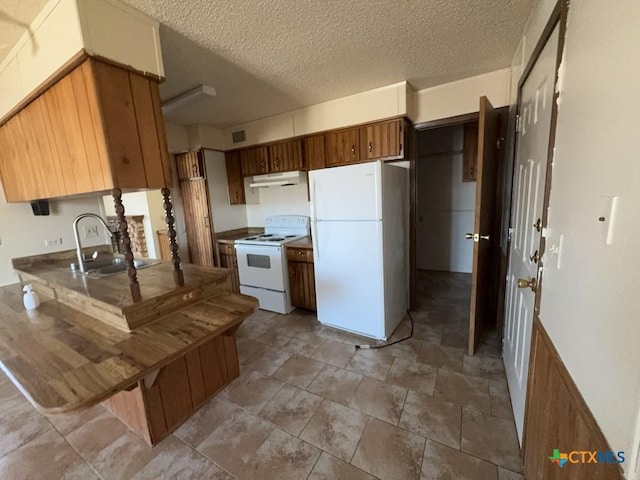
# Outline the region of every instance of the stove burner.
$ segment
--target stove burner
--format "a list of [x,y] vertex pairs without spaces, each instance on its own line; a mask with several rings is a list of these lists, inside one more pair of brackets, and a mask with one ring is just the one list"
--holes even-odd
[[259,238],[257,237],[248,237],[246,238],[242,239],[244,240],[256,240]]
[[298,235],[287,235],[283,238],[293,238],[297,236]]
[[282,241],[285,239],[282,237],[272,237],[274,238],[269,238],[268,241]]
[[258,236],[262,238],[273,237],[273,234],[262,234]]

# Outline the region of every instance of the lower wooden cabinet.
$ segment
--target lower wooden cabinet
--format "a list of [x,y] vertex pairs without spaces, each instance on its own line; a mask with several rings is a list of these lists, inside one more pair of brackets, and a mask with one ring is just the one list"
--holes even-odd
[[288,247],[287,249],[289,280],[290,285],[291,303],[295,307],[316,311],[316,300],[313,255],[312,249]]
[[218,248],[220,260],[220,267],[232,269],[231,282],[231,288],[234,293],[240,293],[239,273],[238,271],[237,258],[233,244],[222,242],[218,242]]

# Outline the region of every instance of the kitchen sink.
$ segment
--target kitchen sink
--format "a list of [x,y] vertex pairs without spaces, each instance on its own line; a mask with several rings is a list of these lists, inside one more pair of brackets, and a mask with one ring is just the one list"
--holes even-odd
[[[105,259],[98,259],[87,263],[87,276],[91,278],[101,278],[127,271],[127,266],[124,257],[113,257]],[[144,260],[134,259],[134,266],[138,269],[145,268],[160,263],[156,260]]]

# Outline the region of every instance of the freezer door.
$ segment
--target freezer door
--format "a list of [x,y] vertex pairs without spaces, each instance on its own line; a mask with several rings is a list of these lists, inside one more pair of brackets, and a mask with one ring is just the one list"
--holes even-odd
[[317,319],[324,324],[375,338],[384,338],[384,311],[382,257],[382,221],[358,222],[324,222],[315,222],[314,253],[314,262],[317,304]]
[[314,170],[309,173],[311,201],[311,215],[312,219],[323,221],[380,220],[382,216],[381,175],[381,165],[379,161],[354,165]]

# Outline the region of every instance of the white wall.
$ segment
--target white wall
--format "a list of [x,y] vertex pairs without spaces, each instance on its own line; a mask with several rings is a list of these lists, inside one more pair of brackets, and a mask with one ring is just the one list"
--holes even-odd
[[189,139],[187,126],[170,124],[165,122],[165,126],[169,153],[180,153],[189,150]]
[[[640,64],[636,60],[640,43],[640,3],[634,0],[614,2],[583,0],[571,3],[560,80],[560,98],[550,202],[548,245],[545,261],[540,317],[562,359],[613,449],[626,451],[627,461],[622,464],[628,476],[632,475],[638,449],[640,396],[640,303],[637,298],[640,281],[640,217],[640,169],[637,128],[640,109]],[[530,27],[525,33],[525,58],[530,54],[548,13],[552,2],[544,0],[533,13]],[[613,229],[613,244],[607,245],[603,240],[603,225],[597,217],[610,217],[611,213],[604,205],[608,196],[618,196],[619,204]],[[554,247],[560,249],[560,254],[548,253]]]
[[[220,232],[242,228],[247,226],[247,209],[245,205],[230,205],[224,152],[205,150],[205,158],[209,196],[213,218],[213,222],[214,232]],[[261,227],[263,223],[256,225]]]
[[[18,282],[18,278],[11,265],[11,258],[75,249],[72,222],[77,215],[88,212],[101,215],[101,203],[98,197],[82,197],[73,199],[55,200],[50,200],[50,216],[34,216],[29,203],[17,203],[7,204],[4,199],[4,194],[0,185],[0,218],[2,222],[3,228],[0,232],[0,286]],[[83,240],[83,245],[89,246],[109,243],[108,237],[104,233],[97,239]],[[45,247],[45,239],[61,239],[63,244],[53,247]]]
[[414,124],[476,112],[479,110],[479,98],[486,95],[494,107],[500,107],[509,105],[511,72],[510,68],[504,69],[417,91],[414,96],[415,100],[415,113]]
[[289,214],[310,216],[310,203],[308,199],[307,188],[307,180],[297,185],[292,186],[263,188],[259,188],[260,203],[246,206],[248,225],[254,227],[260,227],[264,225],[264,219],[268,216]]
[[[125,216],[131,216],[144,215],[143,223],[149,258],[160,258],[160,253],[156,231],[161,230],[166,230],[166,224],[164,214],[163,199],[159,189],[139,192],[125,193],[122,196],[122,202],[125,208]],[[105,216],[115,216],[116,214],[112,195],[107,195],[102,198]]]
[[417,134],[417,152],[418,158],[416,163],[418,216],[417,233],[417,265],[419,269],[435,270],[470,273],[472,269],[473,243],[464,237],[466,232],[472,232],[474,227],[474,218],[476,182],[462,182],[463,160],[463,126],[456,126],[423,131]]

